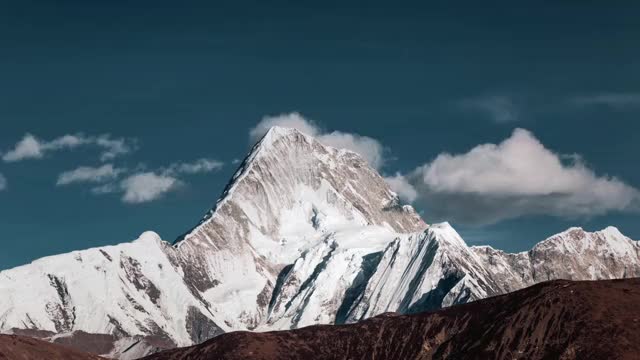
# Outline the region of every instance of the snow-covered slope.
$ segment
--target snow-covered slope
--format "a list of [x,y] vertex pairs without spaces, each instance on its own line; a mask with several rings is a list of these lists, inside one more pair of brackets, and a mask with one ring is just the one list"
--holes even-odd
[[388,239],[375,242],[385,246],[363,248],[355,245],[375,236],[365,231],[345,236],[352,241],[344,241],[345,235],[337,233],[327,238],[322,245],[302,255],[290,269],[285,269],[274,294],[267,321],[261,329],[276,329],[293,328],[319,323],[353,322],[385,312],[413,313],[467,302],[509,292],[551,279],[589,280],[640,277],[640,243],[626,237],[613,227],[593,233],[574,228],[543,241],[527,252],[511,254],[488,247],[468,247],[454,229],[447,223],[432,225],[422,232],[407,234],[375,234],[380,239]]
[[179,268],[175,266],[175,251],[154,232],[146,232],[133,242],[42,258],[27,265],[0,272],[0,329],[20,328],[45,330],[56,333],[64,333],[80,330],[90,333],[104,333],[124,337],[135,335],[154,335],[167,337],[177,344],[190,344],[199,337],[188,327],[208,323],[211,335],[224,332],[209,320],[211,316],[204,304],[190,293]]
[[278,276],[284,267],[295,262],[303,253],[317,251],[332,233],[370,226],[376,226],[392,232],[413,232],[423,230],[427,226],[410,206],[400,206],[398,198],[379,175],[356,153],[324,146],[314,139],[296,130],[276,127],[270,130],[245,159],[213,210],[193,229],[181,238],[176,244],[186,278],[198,280],[192,284],[192,292],[200,294],[211,306],[211,311],[234,329],[254,329],[264,321]]
[[352,322],[388,311],[409,313],[461,303],[519,289],[533,283],[554,278],[593,279],[640,276],[640,246],[611,227],[593,234],[574,228],[543,241],[528,252],[510,254],[487,247],[468,247],[448,223],[427,226],[410,206],[403,206],[381,177],[357,154],[324,146],[311,137],[291,129],[273,128],[250,152],[214,207],[197,225],[172,245],[149,231],[133,242],[42,258],[27,265],[0,272],[0,332],[24,330],[45,338],[59,333],[74,339],[86,339],[88,334],[110,334],[112,341],[102,353],[129,359],[158,348],[197,343],[226,331],[286,329],[319,323]]
[[622,234],[617,228],[610,226],[600,231],[592,232],[587,232],[580,228],[571,228],[561,233],[555,235],[537,244],[529,251],[515,254],[511,254],[485,246],[471,248],[483,261],[483,267],[492,268],[498,277],[522,280],[522,285],[526,286],[543,281],[557,279],[569,279],[573,280],[592,279],[612,279],[619,278],[640,277],[640,242],[632,240]]

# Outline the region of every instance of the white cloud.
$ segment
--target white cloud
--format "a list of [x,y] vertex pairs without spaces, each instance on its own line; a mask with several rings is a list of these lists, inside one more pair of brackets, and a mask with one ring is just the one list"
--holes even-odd
[[111,182],[109,183],[103,184],[98,186],[92,187],[90,191],[94,194],[97,195],[102,195],[114,193],[121,191],[121,188],[118,183],[115,183]]
[[135,146],[135,140],[120,138],[111,138],[109,134],[104,134],[96,136],[86,136],[82,134],[66,135],[54,139],[50,141],[41,140],[31,134],[27,133],[12,149],[4,153],[2,159],[6,162],[12,162],[30,159],[38,159],[43,158],[46,154],[66,149],[72,149],[81,146],[93,145],[103,149],[100,158],[103,162],[121,155],[126,154],[134,150]]
[[407,178],[399,173],[394,176],[390,177],[385,177],[385,180],[389,185],[393,191],[397,193],[400,198],[404,201],[409,202],[414,202],[418,197],[417,191]]
[[152,201],[160,198],[166,193],[176,189],[182,184],[177,178],[167,175],[160,175],[152,172],[136,173],[128,177],[121,182],[121,187],[124,192],[122,199],[124,202],[134,204]]
[[260,139],[271,127],[276,126],[294,128],[306,134],[314,137],[323,144],[337,148],[350,150],[359,154],[374,168],[379,169],[384,163],[384,147],[375,139],[369,137],[356,134],[337,131],[328,133],[323,131],[316,123],[311,120],[305,118],[296,112],[274,116],[269,116],[265,117],[253,128],[249,131],[250,140],[254,142]]
[[73,170],[64,172],[59,175],[56,185],[67,185],[73,183],[79,183],[83,182],[98,183],[112,180],[118,177],[125,169],[114,168],[112,164],[106,164],[99,167],[79,167]]
[[169,174],[181,173],[188,174],[192,174],[205,173],[221,169],[224,165],[224,163],[220,161],[212,159],[202,158],[195,161],[188,163],[175,163],[170,166],[164,171]]
[[640,106],[640,93],[603,93],[600,94],[584,96],[580,96],[573,98],[573,102],[579,105],[585,106],[592,105],[604,105],[616,108],[636,107]]
[[[215,171],[223,167],[223,163],[213,159],[201,158],[191,162],[177,163],[152,171],[146,171],[144,166],[139,166],[132,170],[117,168],[110,164],[94,167],[84,166],[59,174],[56,185],[61,186],[76,183],[90,183],[99,184],[90,189],[92,193],[99,195],[113,193],[123,193],[122,200],[128,203],[139,203],[151,201],[161,198],[164,194],[179,187],[183,182],[179,177]],[[49,153],[65,149],[71,149],[81,146],[93,146],[101,149],[100,160],[107,161],[135,150],[137,143],[136,139],[114,138],[107,134],[88,136],[81,134],[65,135],[46,142],[30,134],[26,134],[13,148],[3,154],[2,159],[7,162],[19,161],[29,159],[41,159]],[[0,190],[6,186],[6,181],[0,173]],[[130,175],[119,182],[117,179],[125,172]]]
[[495,96],[490,96],[466,99],[459,102],[459,105],[464,109],[481,111],[487,114],[495,123],[507,123],[517,121],[519,117],[517,107],[511,99],[507,96],[493,95]]
[[7,181],[5,177],[0,173],[0,191],[5,190],[7,186]]
[[[222,162],[206,158],[202,158],[192,162],[174,163],[167,167],[151,170],[145,170],[145,166],[139,166],[133,170],[115,168],[109,164],[96,168],[80,168],[60,175],[58,183],[63,184],[74,182],[84,182],[103,183],[90,189],[92,193],[98,195],[117,193],[122,193],[122,201],[126,203],[135,204],[153,201],[161,198],[167,193],[175,190],[186,183],[181,178],[187,175],[192,175],[214,171],[219,169],[223,166]],[[114,181],[125,171],[129,175],[120,181]]]
[[[467,153],[455,155],[444,153],[437,156],[432,162],[420,167],[407,177],[417,192],[417,198],[428,209],[427,214],[437,218],[446,218],[463,223],[485,224],[526,215],[550,215],[569,218],[597,216],[612,211],[636,211],[640,202],[640,191],[615,178],[597,175],[576,156],[567,157],[554,153],[545,147],[528,130],[516,129],[511,136],[499,144],[485,144],[476,146]],[[565,158],[573,159],[570,163],[562,162]]]
[[33,158],[42,158],[44,150],[41,143],[34,136],[30,134],[26,134],[22,140],[17,143],[13,150],[7,151],[3,156],[3,160],[6,162],[19,161],[24,159]]
[[135,150],[137,141],[135,140],[130,140],[123,138],[118,138],[112,139],[109,134],[105,134],[92,138],[87,138],[91,141],[95,142],[96,145],[104,149],[100,156],[100,161],[106,161],[111,160],[119,156],[127,154]]
[[318,140],[322,143],[333,147],[350,150],[359,154],[373,167],[377,169],[381,168],[384,163],[384,149],[380,142],[372,138],[355,134],[345,133],[337,131],[336,131],[318,136]]

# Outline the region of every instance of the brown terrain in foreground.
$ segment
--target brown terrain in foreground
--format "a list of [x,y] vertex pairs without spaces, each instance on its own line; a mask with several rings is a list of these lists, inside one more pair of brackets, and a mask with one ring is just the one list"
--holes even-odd
[[[253,359],[545,359],[640,359],[640,279],[574,282],[563,280],[547,282],[512,293],[432,312],[410,315],[385,314],[356,324],[335,326],[329,325],[315,326],[289,331],[261,333],[239,332],[224,334],[197,346],[170,350],[148,356],[146,360]],[[103,358],[64,346],[24,336],[12,335],[0,335],[0,359],[94,360]]]
[[0,335],[0,359],[19,360],[93,360],[104,359],[98,356],[86,353],[63,346],[40,340],[24,336],[12,335]]
[[261,333],[239,332],[224,334],[197,346],[166,351],[146,357],[147,360],[219,359],[223,360],[248,359],[501,359],[640,359],[640,279],[574,282],[562,280],[543,283],[512,293],[433,312],[410,315],[385,314],[356,324],[336,326],[327,325],[310,327],[289,331]]

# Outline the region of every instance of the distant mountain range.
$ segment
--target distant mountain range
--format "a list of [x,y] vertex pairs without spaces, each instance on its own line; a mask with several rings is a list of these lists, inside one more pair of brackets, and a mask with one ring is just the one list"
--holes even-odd
[[485,246],[470,248],[448,223],[426,225],[411,206],[403,205],[381,176],[354,152],[331,148],[294,129],[272,128],[244,160],[212,210],[195,227],[171,245],[150,231],[131,242],[42,258],[29,264],[0,272],[0,331],[43,338],[81,348],[93,343],[94,353],[129,360],[164,349],[197,344],[224,333],[240,330],[288,330],[310,325],[354,323],[386,312],[412,314],[508,293],[544,281],[556,279],[587,280],[640,277],[640,245],[612,227],[591,233],[575,227],[544,240],[527,252],[511,254]]

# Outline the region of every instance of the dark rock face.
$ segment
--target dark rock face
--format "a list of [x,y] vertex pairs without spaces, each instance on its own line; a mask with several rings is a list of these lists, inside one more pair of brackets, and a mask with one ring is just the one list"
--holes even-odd
[[26,329],[12,328],[8,333],[8,334],[15,335],[32,337],[37,338],[47,338],[51,336],[55,335],[55,333],[51,331],[35,329]]
[[109,323],[112,327],[111,333],[115,336],[118,337],[128,337],[129,335],[124,329],[123,331],[122,325],[114,318],[110,316],[108,316],[109,320]]
[[198,344],[204,341],[224,333],[225,332],[211,320],[194,307],[188,307],[186,322],[187,330],[194,344]]
[[145,291],[151,302],[158,305],[158,300],[160,296],[160,290],[148,279],[144,275],[141,269],[140,263],[135,259],[122,254],[121,257],[120,267],[124,270],[127,277],[128,282],[133,284],[137,290]]
[[99,250],[101,253],[107,260],[112,261],[113,261],[112,257],[106,252],[103,250],[101,249]]
[[114,348],[114,344],[117,339],[113,335],[107,334],[97,334],[87,333],[83,331],[76,331],[68,336],[63,336],[52,339],[52,343],[63,345],[84,352],[94,354],[109,354]]
[[56,332],[63,332],[70,331],[73,327],[75,320],[75,307],[70,304],[72,303],[66,283],[63,279],[51,274],[48,274],[50,285],[58,292],[59,302],[50,302],[45,305],[46,311],[51,317],[55,324]]
[[164,336],[154,335],[150,336],[137,336],[129,338],[124,348],[118,350],[113,353],[109,354],[109,358],[122,359],[136,359],[149,354],[153,354],[164,350],[176,348],[176,344],[170,339]]
[[0,335],[0,359],[4,360],[29,359],[66,360],[93,360],[104,359],[98,356],[85,353],[67,347],[28,337],[15,335]]
[[361,265],[361,269],[350,288],[345,293],[344,299],[337,311],[335,324],[345,324],[349,312],[353,307],[356,304],[361,300],[361,298],[370,278],[375,271],[382,257],[383,253],[381,252],[376,252],[363,257],[363,261]]
[[563,280],[546,282],[512,293],[432,312],[410,315],[385,314],[353,325],[320,325],[289,331],[261,333],[238,332],[225,334],[200,345],[188,348],[170,350],[149,356],[146,360],[215,359],[473,359],[638,359],[640,352],[640,309],[637,305],[640,300],[640,279],[574,282]]

